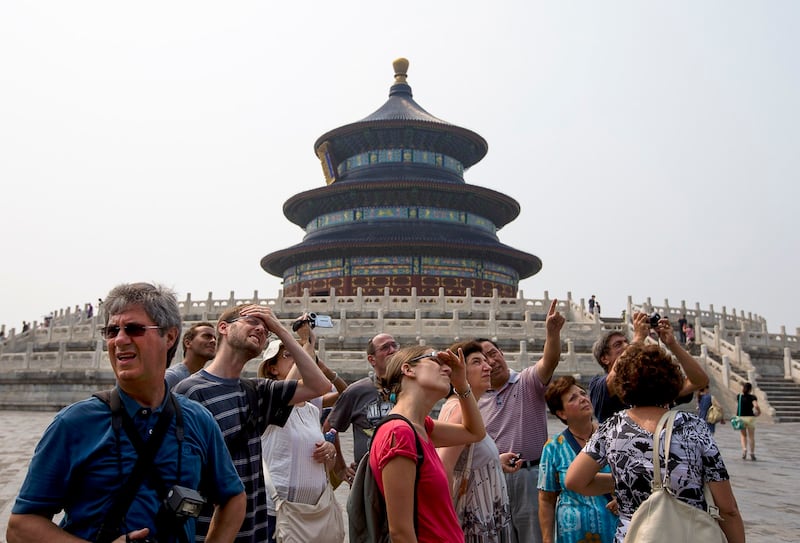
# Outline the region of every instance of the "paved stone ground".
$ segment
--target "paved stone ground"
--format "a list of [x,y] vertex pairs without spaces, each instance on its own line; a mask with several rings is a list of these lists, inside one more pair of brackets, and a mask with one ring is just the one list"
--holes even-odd
[[[800,456],[800,423],[760,424],[756,433],[758,462],[740,459],[739,433],[726,426],[718,425],[716,438],[731,475],[735,494],[744,518],[749,542],[800,542],[800,475],[798,475],[796,459]],[[0,543],[5,543],[6,526],[12,505],[26,472],[28,461],[42,433],[53,417],[54,413],[0,411],[0,499]],[[352,456],[352,438],[349,432],[342,439],[343,450],[349,460]],[[346,503],[348,488],[344,483],[335,493],[343,508]],[[549,422],[550,434],[560,430],[562,424],[552,417]]]

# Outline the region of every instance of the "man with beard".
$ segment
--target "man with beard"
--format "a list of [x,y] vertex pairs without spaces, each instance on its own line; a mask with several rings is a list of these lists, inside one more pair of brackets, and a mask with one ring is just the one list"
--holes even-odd
[[[236,538],[236,543],[263,543],[268,537],[268,515],[265,485],[262,471],[261,436],[269,424],[284,426],[294,404],[320,396],[329,391],[330,383],[316,364],[269,308],[256,305],[240,305],[223,312],[217,324],[217,353],[210,365],[177,384],[174,390],[200,403],[210,411],[220,427],[247,494],[247,506],[245,519]],[[259,356],[265,349],[269,332],[274,333],[292,355],[301,376],[300,380],[241,379],[241,374],[247,362]],[[197,534],[201,537],[209,527],[210,517],[202,514],[198,520]]]

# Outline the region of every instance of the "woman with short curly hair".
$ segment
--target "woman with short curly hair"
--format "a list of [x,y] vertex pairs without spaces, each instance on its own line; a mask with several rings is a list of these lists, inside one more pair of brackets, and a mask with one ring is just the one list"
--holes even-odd
[[[632,407],[615,414],[601,425],[567,471],[566,484],[568,489],[587,495],[598,495],[614,490],[619,503],[619,520],[615,541],[622,543],[633,515],[640,504],[650,496],[653,477],[653,434],[659,421],[679,393],[684,382],[683,374],[670,355],[658,346],[635,343],[627,348],[617,361],[615,385],[622,395],[622,400]],[[687,412],[678,412],[674,422],[671,445],[666,460],[659,452],[661,466],[667,466],[670,477],[666,484],[677,499],[700,509],[707,508],[702,488],[707,483],[721,516],[720,525],[730,543],[742,543],[745,539],[743,524],[724,463],[705,422],[695,415]],[[598,471],[605,465],[611,465],[613,485],[598,477]]]

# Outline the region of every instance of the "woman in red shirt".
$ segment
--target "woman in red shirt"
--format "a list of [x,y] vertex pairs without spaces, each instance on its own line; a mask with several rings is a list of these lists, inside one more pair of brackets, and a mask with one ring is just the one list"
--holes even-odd
[[[453,508],[446,472],[435,448],[473,443],[485,437],[485,428],[474,397],[467,382],[463,353],[459,350],[458,355],[448,351],[435,351],[428,347],[417,346],[403,349],[394,354],[388,362],[384,384],[397,403],[390,413],[404,416],[412,425],[402,420],[393,420],[381,425],[373,438],[370,451],[370,464],[379,487],[385,498],[390,535],[393,543],[416,542],[442,542],[463,543],[464,536]],[[459,398],[464,422],[457,424],[435,421],[428,416],[435,403],[448,395],[451,384]],[[422,444],[423,457],[418,483],[416,479],[417,448],[414,431]],[[415,503],[418,515],[414,519]]]

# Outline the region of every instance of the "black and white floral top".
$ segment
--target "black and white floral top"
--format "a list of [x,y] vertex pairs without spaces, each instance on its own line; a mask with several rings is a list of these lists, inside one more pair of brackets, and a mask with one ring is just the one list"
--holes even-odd
[[[653,434],[637,425],[628,415],[626,409],[605,420],[582,450],[599,463],[601,468],[607,464],[611,466],[619,508],[620,523],[617,528],[616,541],[622,542],[633,514],[639,506],[650,494],[653,475]],[[708,429],[707,424],[694,414],[680,411],[676,415],[669,454],[668,469],[670,474],[669,487],[675,497],[693,506],[704,509],[703,487],[705,482],[729,480],[729,476],[719,451]],[[664,477],[664,460],[662,451],[660,462]]]

